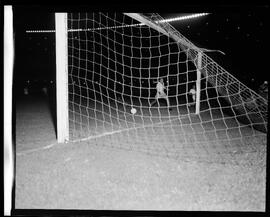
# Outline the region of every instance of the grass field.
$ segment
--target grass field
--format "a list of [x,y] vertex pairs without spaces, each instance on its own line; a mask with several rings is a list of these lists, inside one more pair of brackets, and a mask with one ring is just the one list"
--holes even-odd
[[[195,115],[195,105],[189,107],[184,103],[176,105],[176,101],[171,101],[173,110],[170,112],[165,102],[161,102],[160,107],[157,105],[150,108],[148,100],[126,99],[121,101],[105,98],[89,99],[83,97],[77,98],[70,102],[70,137],[72,141],[90,141],[88,143],[142,152],[152,155],[167,156],[180,159],[212,162],[235,163],[239,163],[237,154],[258,152],[260,148],[266,144],[266,137],[265,133],[258,131],[251,127],[251,124],[247,125],[240,121],[234,116],[229,115],[229,108],[211,107],[206,103],[201,103],[201,111],[199,115]],[[137,113],[133,116],[130,111],[132,107],[137,108]]]
[[[175,123],[164,116],[162,126],[160,134],[154,134],[163,138],[156,138],[155,141],[162,141],[161,144],[147,142],[147,134],[151,138],[152,126],[148,129],[140,127],[142,123],[147,124],[147,119],[138,118],[138,122],[131,121],[133,117],[125,115],[126,122],[131,124],[120,127],[121,133],[111,133],[107,136],[96,136],[104,133],[104,129],[113,130],[119,129],[121,121],[103,115],[95,116],[96,123],[100,122],[100,127],[95,125],[95,138],[79,142],[74,141],[66,144],[57,144],[53,117],[46,99],[35,96],[26,96],[18,100],[16,110],[16,170],[15,207],[21,209],[58,209],[153,210],[218,210],[241,211],[265,211],[266,179],[266,135],[258,133],[258,138],[250,138],[236,146],[221,143],[199,143],[192,146],[182,145],[175,146],[177,140],[172,139],[171,134],[181,130],[187,134],[191,130],[178,127],[180,123]],[[182,123],[188,123],[191,119],[183,115]],[[141,136],[141,141],[133,139]],[[130,126],[138,128],[129,130]],[[196,116],[194,116],[194,123],[196,123]],[[247,133],[251,129],[245,128]],[[168,111],[164,108],[164,114]],[[171,128],[172,124],[177,128]],[[190,138],[192,142],[196,138]],[[199,126],[193,125],[194,129]],[[106,123],[111,123],[106,127]]]

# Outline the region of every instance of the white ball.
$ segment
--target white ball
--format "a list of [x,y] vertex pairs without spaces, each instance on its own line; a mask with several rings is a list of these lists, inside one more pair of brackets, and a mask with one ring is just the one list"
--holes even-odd
[[134,108],[132,108],[131,111],[132,114],[134,114],[138,111]]

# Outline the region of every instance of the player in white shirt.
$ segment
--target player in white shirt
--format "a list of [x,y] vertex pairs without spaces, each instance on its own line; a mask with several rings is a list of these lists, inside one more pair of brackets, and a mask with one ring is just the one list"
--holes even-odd
[[194,104],[195,104],[196,98],[196,85],[193,85],[189,92],[189,93],[192,97],[193,102],[192,103],[188,103],[188,106],[190,106]]
[[164,90],[166,89],[167,91],[169,90],[165,87],[163,78],[161,78],[161,80],[160,78],[158,82],[157,80],[156,88],[157,92],[155,96],[155,100],[151,103],[150,107],[152,107],[156,102],[157,104],[158,99],[165,99],[169,108],[169,110],[173,110],[170,108],[170,104],[169,99],[167,95]]

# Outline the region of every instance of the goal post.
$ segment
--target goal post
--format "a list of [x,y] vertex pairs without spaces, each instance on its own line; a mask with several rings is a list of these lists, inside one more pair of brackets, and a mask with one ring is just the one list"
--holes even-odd
[[14,47],[13,24],[13,13],[12,6],[5,6],[4,9],[4,215],[11,215],[12,203],[12,192],[14,181],[14,154],[12,136],[12,113],[14,108],[12,108],[12,104],[13,96],[12,98],[13,78],[14,52]]
[[69,140],[69,129],[68,106],[68,38],[67,33],[68,35],[67,26],[67,13],[55,13],[55,27],[56,33],[55,31],[56,47],[56,98],[57,104],[56,102],[57,110],[57,139],[59,143],[62,143]]
[[[138,150],[152,154],[189,158],[219,160],[225,159],[237,150],[244,151],[248,148],[253,151],[258,147],[252,145],[255,140],[266,136],[260,132],[267,132],[267,115],[266,108],[268,103],[235,78],[205,54],[205,50],[197,47],[166,22],[157,14],[113,13],[101,13],[80,13],[56,14],[57,99],[57,132],[58,142],[69,142],[87,141],[93,144],[98,144],[127,149]],[[166,99],[167,104],[159,102],[151,106],[158,95],[158,90],[156,81],[161,78],[165,79],[161,87],[168,90],[160,94],[161,98]],[[245,99],[251,94],[261,105],[246,104]],[[188,104],[190,93],[194,103]],[[196,86],[196,91],[189,91],[191,86]]]
[[[181,44],[181,48],[184,48],[184,46],[191,47],[196,50],[198,50],[197,58],[194,59],[198,61],[195,63],[194,63],[197,68],[196,90],[195,113],[195,114],[199,114],[200,110],[200,105],[201,85],[201,77],[202,57],[202,52],[197,48],[190,43],[187,42],[175,34],[169,34],[166,30],[154,23],[150,21],[144,17],[139,14],[135,13],[123,13],[126,15],[142,23],[143,24],[147,25],[152,28],[161,33],[173,39],[178,43]],[[188,55],[187,53],[188,58],[192,58]]]
[[200,110],[200,103],[201,87],[201,75],[202,59],[202,53],[200,52],[198,52],[197,68],[197,72],[196,87],[196,99],[195,114],[199,114]]

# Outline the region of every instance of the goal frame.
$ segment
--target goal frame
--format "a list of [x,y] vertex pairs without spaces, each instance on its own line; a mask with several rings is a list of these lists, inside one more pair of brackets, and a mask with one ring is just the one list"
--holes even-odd
[[55,36],[56,44],[55,42],[56,50],[56,102],[57,109],[56,107],[57,117],[57,139],[58,143],[63,143],[69,141],[69,130],[68,97],[68,38],[67,13],[55,13]]
[[[57,119],[57,139],[58,143],[61,143],[69,141],[69,118],[68,107],[69,109],[68,100],[68,28],[67,19],[68,21],[67,13],[55,13],[55,20],[56,60],[56,83]],[[191,46],[182,39],[176,35],[170,34],[158,25],[154,23],[149,22],[146,18],[137,13],[123,13],[141,23],[142,23],[171,38],[177,42],[186,45]],[[200,112],[200,96],[201,78],[202,56],[202,52],[196,49],[197,53],[197,62],[194,64],[197,69],[196,90],[195,113],[197,116]],[[188,58],[191,57],[187,54]]]
[[13,7],[10,5],[5,5],[4,8],[4,83],[4,144],[4,215],[10,215],[13,207],[13,195],[15,181],[14,183],[15,174],[14,176],[15,168],[15,160],[13,142],[13,132],[12,123],[14,108],[12,104],[13,98],[13,81],[14,59],[14,42],[13,19]]

